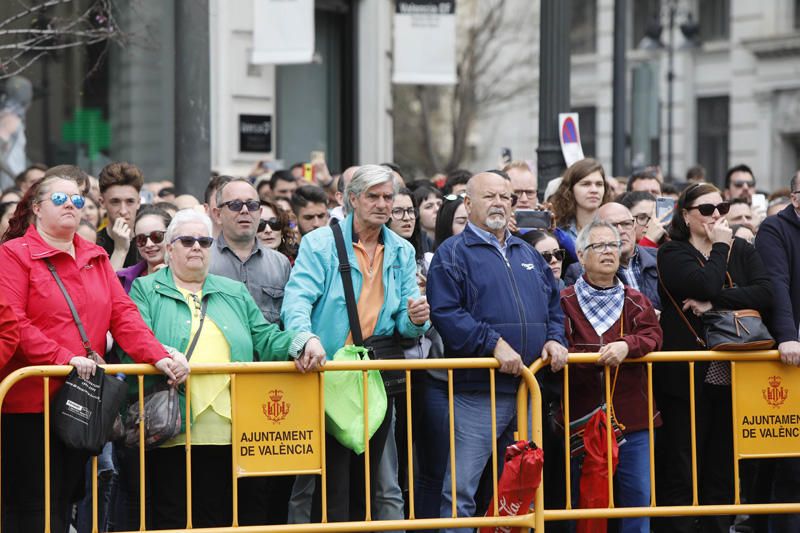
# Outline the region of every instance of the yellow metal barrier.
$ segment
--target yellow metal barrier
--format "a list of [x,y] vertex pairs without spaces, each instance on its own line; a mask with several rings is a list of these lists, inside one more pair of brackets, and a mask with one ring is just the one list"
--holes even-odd
[[[495,372],[499,366],[496,360],[488,358],[468,359],[406,360],[341,362],[328,362],[322,372],[309,374],[301,379],[317,380],[319,391],[319,411],[318,422],[321,450],[321,468],[257,473],[240,472],[236,452],[237,418],[236,389],[243,376],[277,374],[298,376],[293,363],[260,363],[192,364],[192,375],[213,374],[228,374],[231,378],[232,440],[233,460],[232,464],[233,522],[230,527],[202,528],[206,532],[325,532],[331,533],[358,530],[372,531],[488,527],[514,527],[544,529],[544,514],[531,513],[513,517],[456,517],[456,484],[453,402],[453,371],[459,369],[486,369],[489,374],[491,403],[494,509],[497,509],[498,459],[495,404]],[[324,377],[326,373],[340,371],[363,371],[365,406],[367,395],[367,374],[369,370],[406,370],[407,437],[408,451],[409,519],[373,521],[370,507],[369,444],[366,411],[364,428],[366,444],[364,455],[366,488],[365,492],[366,514],[364,521],[327,523],[325,454]],[[448,384],[450,458],[453,482],[452,489],[453,509],[451,518],[416,518],[414,506],[413,449],[411,395],[411,371],[422,371],[431,369],[447,370]],[[321,479],[322,523],[261,526],[237,526],[238,478],[256,475],[292,475],[317,474]],[[44,378],[45,481],[45,531],[49,531],[50,515],[50,481],[51,471],[49,459],[50,423],[48,385],[50,377],[64,377],[71,371],[72,366],[32,366],[15,371],[0,383],[0,409],[10,388],[21,380],[36,377]],[[532,414],[531,438],[541,446],[542,440],[541,395],[533,373],[525,367],[521,375],[523,385],[517,393],[518,425],[515,439],[528,437],[528,418],[529,390]],[[139,426],[140,437],[139,456],[139,509],[140,531],[145,531],[146,502],[145,493],[146,484],[144,423],[141,419]],[[148,365],[105,365],[106,372],[112,374],[123,373],[127,376],[137,376],[140,406],[144,398],[144,376],[158,374],[156,369]],[[191,425],[186,423],[185,441],[186,459],[186,493],[187,519],[186,528],[166,531],[202,530],[192,528],[191,464],[192,460]],[[97,458],[92,459],[92,531],[98,531],[97,504]],[[186,411],[184,420],[188,420],[191,407],[191,376],[186,383]],[[535,499],[537,510],[543,503],[543,486],[539,486]]]
[[[611,417],[606,417],[606,432],[608,448],[608,464],[609,504],[607,508],[573,509],[571,503],[570,441],[569,420],[569,364],[596,364],[599,353],[569,354],[567,367],[563,370],[564,384],[563,390],[564,442],[566,492],[565,509],[543,509],[544,521],[638,517],[696,516],[721,515],[800,513],[800,503],[752,504],[741,504],[740,497],[739,460],[760,457],[800,457],[800,438],[791,446],[795,452],[770,453],[766,450],[755,453],[739,453],[737,435],[731,435],[734,445],[733,465],[734,475],[734,500],[731,504],[717,505],[700,505],[698,497],[696,407],[694,375],[694,366],[696,362],[731,361],[732,375],[731,395],[734,432],[737,427],[737,363],[742,371],[749,362],[779,362],[778,351],[772,350],[753,352],[653,352],[642,358],[626,360],[622,364],[646,364],[647,375],[650,463],[650,479],[651,499],[649,507],[622,508],[614,506],[613,493],[613,468],[611,462],[612,438]],[[689,366],[689,385],[692,490],[692,504],[677,506],[657,506],[655,477],[654,442],[653,363],[687,362]],[[788,393],[779,388],[780,379],[771,378],[776,392],[772,393],[776,403],[787,397]],[[604,367],[606,405],[611,405],[609,367]],[[797,373],[795,377],[800,378],[800,369],[777,366],[777,373]],[[538,359],[530,368],[535,373],[548,365]],[[524,397],[527,380],[521,384],[519,394]]]

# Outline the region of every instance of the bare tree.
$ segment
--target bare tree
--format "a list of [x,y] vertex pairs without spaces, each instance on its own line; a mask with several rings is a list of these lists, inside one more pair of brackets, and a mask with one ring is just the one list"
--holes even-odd
[[61,50],[87,46],[119,39],[123,36],[115,22],[113,0],[37,0],[33,1],[13,0],[3,0],[6,5],[0,12],[5,14],[6,18],[0,21],[0,79],[11,77],[24,71],[45,55]]
[[[448,172],[459,167],[467,157],[469,137],[476,120],[481,115],[531,89],[533,77],[533,46],[525,46],[524,40],[531,32],[525,25],[528,18],[527,2],[518,2],[506,0],[471,0],[459,3],[459,36],[462,40],[457,43],[457,82],[455,86],[396,86],[394,106],[396,159],[406,168],[417,170],[429,176],[442,171]],[[415,130],[420,135],[408,135]]]

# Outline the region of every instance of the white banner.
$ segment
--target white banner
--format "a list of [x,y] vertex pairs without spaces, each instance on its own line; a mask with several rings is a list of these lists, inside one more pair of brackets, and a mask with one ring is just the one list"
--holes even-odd
[[563,156],[567,167],[584,158],[580,137],[579,128],[579,115],[576,113],[559,113],[559,137]]
[[314,0],[253,0],[254,10],[253,50],[252,50],[251,64],[288,64],[311,63],[314,52]]
[[393,82],[397,84],[418,84],[441,85],[456,83],[456,29],[455,0],[395,0],[393,64],[394,62]]

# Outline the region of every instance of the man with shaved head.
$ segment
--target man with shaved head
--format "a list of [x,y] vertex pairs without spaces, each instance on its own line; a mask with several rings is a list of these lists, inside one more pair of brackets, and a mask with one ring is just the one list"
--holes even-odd
[[[610,202],[600,207],[596,215],[596,219],[614,226],[619,231],[621,240],[620,263],[617,276],[624,284],[641,292],[650,300],[657,312],[661,311],[661,303],[658,291],[658,276],[656,264],[656,249],[639,246],[636,242],[635,233],[635,220],[628,208],[618,202]],[[564,276],[565,283],[571,286],[583,273],[583,269],[580,263],[576,263],[569,266]]]
[[[464,202],[468,215],[468,223],[463,232],[446,240],[437,250],[428,273],[427,292],[433,324],[440,333],[448,357],[493,357],[498,361],[500,374],[496,377],[496,430],[499,451],[511,443],[516,425],[516,392],[523,367],[530,365],[539,357],[549,362],[553,370],[560,370],[566,362],[567,354],[563,314],[560,304],[558,286],[550,268],[535,249],[509,232],[508,226],[515,201],[510,177],[501,171],[490,171],[475,175],[468,181]],[[453,498],[457,498],[457,513],[459,517],[473,516],[476,511],[475,494],[483,471],[492,454],[491,405],[489,374],[485,370],[456,370],[454,376],[455,473],[447,461],[440,505],[440,516],[450,518]],[[455,496],[451,490],[451,480],[454,476],[456,486]]]

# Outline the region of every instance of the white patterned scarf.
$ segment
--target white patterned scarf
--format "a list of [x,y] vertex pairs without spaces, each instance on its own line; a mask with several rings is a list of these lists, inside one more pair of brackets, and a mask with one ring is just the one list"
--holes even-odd
[[575,292],[582,311],[596,332],[600,337],[620,318],[624,305],[624,286],[618,278],[614,287],[603,289],[598,289],[591,286],[581,275],[575,283]]

